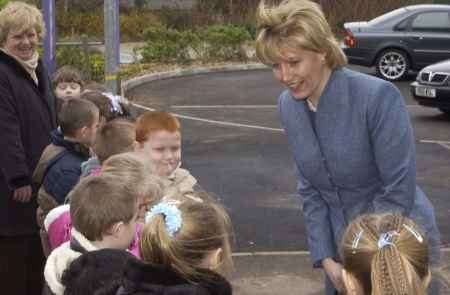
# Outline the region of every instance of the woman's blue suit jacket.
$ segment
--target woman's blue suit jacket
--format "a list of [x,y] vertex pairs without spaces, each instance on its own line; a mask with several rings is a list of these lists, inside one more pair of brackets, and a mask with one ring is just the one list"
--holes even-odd
[[293,153],[298,171],[298,188],[303,201],[303,211],[307,232],[308,245],[314,265],[320,267],[322,259],[329,257],[339,259],[337,248],[346,225],[355,217],[364,213],[396,211],[411,217],[422,226],[429,239],[430,246],[438,252],[439,235],[435,221],[433,207],[423,192],[416,185],[415,143],[409,116],[402,95],[394,85],[380,79],[343,68],[334,69],[320,98],[318,108],[313,119],[315,123],[313,127],[306,100],[295,100],[287,90],[281,94],[279,100],[280,117]]

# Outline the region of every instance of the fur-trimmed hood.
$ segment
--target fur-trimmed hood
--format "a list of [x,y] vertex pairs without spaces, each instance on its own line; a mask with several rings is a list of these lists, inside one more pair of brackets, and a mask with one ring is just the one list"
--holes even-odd
[[[70,263],[82,254],[82,253],[72,250],[70,245],[70,241],[63,244],[59,247],[52,251],[47,260],[44,271],[44,277],[47,284],[50,290],[56,295],[63,295],[64,291],[64,287],[61,282],[61,278],[63,273]],[[86,237],[79,232],[72,228],[71,234],[73,239],[75,239],[82,248],[87,251],[91,251],[98,250]]]
[[126,264],[124,272],[123,284],[116,295],[132,294],[147,295],[173,295],[177,294],[190,295],[232,295],[232,289],[230,283],[224,278],[218,274],[205,269],[204,271],[210,279],[192,283],[186,280],[179,275],[172,269],[159,265],[146,263],[132,257]]

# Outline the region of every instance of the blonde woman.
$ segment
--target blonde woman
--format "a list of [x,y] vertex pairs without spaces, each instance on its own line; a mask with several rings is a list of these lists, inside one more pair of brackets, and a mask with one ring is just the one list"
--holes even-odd
[[41,13],[36,7],[21,2],[11,1],[0,12],[0,160],[1,164],[0,179],[0,250],[2,254],[0,260],[0,276],[2,280],[2,292],[6,294],[33,294],[42,289],[42,271],[44,261],[36,219],[36,204],[35,191],[31,184],[31,176],[43,150],[50,142],[50,133],[56,126],[55,101],[46,68],[40,59],[37,50],[38,43],[44,36],[44,26]]
[[345,68],[346,58],[339,46],[319,5],[309,0],[285,0],[277,5],[271,6],[262,1],[257,12],[258,30],[256,45],[257,55],[261,61],[272,68],[275,78],[288,89],[279,96],[279,110],[281,121],[288,138],[298,172],[298,188],[304,202],[303,211],[310,253],[315,267],[323,267],[327,275],[327,295],[342,289],[341,266],[337,248],[344,229],[349,222],[360,214],[373,212],[396,211],[421,222],[429,239],[430,250],[435,252],[433,256],[438,261],[439,251],[439,236],[431,203],[416,184],[415,149],[413,132],[403,98],[398,89],[391,83]]
[[341,247],[343,263],[343,279],[347,295],[382,295],[386,294],[399,295],[403,294],[414,295],[426,295],[431,276],[427,241],[416,224],[411,220],[399,214],[372,214],[362,216],[354,220],[347,229],[344,235]]

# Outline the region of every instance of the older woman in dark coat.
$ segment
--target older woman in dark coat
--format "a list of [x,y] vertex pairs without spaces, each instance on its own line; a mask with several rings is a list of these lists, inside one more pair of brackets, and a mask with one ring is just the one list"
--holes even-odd
[[44,262],[36,220],[36,208],[35,189],[31,183],[31,177],[42,151],[50,141],[50,131],[56,127],[55,102],[51,89],[48,74],[38,55],[37,46],[44,33],[42,15],[36,7],[20,2],[10,2],[0,13],[0,165],[0,275],[2,282],[2,294],[37,294],[42,287],[42,271]]

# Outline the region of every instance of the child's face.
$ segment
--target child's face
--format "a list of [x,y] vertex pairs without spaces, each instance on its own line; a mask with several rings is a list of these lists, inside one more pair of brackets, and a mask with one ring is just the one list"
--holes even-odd
[[58,83],[55,89],[55,94],[57,98],[66,100],[70,98],[79,97],[81,93],[81,85],[75,82],[61,82],[59,83]]
[[155,166],[157,174],[164,177],[169,176],[178,166],[181,161],[181,137],[180,132],[170,132],[163,130],[159,130],[161,131],[152,132],[149,137],[142,147],[145,153],[149,155],[152,161]]

